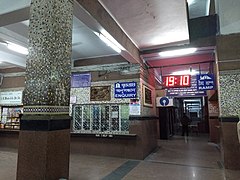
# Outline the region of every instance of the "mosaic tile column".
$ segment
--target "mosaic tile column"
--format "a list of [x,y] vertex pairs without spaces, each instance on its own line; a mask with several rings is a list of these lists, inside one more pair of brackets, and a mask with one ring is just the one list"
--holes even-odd
[[221,136],[222,158],[226,169],[236,169],[240,170],[240,161],[237,160],[240,159],[240,145],[238,141],[237,132],[237,122],[239,121],[240,107],[240,46],[240,33],[236,34],[226,35],[217,36],[217,61],[219,73],[218,76],[218,87],[220,116],[221,132]]
[[220,109],[220,117],[225,118],[235,117],[237,118],[240,113],[240,69],[238,70],[219,71],[219,91]]
[[34,179],[34,180],[47,179],[53,179],[68,178],[69,174],[70,134],[69,100],[70,96],[71,55],[73,4],[73,0],[32,0],[30,8],[29,43],[29,52],[26,65],[26,77],[25,88],[23,98],[24,110],[20,125],[18,156],[17,177],[18,180]]

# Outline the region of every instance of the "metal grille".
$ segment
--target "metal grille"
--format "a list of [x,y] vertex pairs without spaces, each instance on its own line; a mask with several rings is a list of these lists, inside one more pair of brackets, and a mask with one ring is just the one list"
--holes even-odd
[[73,112],[73,129],[72,127],[73,132],[78,133],[99,133],[120,134],[128,134],[129,132],[129,106],[126,104],[117,105],[107,104],[90,104],[88,105],[75,105],[74,104],[72,114]]

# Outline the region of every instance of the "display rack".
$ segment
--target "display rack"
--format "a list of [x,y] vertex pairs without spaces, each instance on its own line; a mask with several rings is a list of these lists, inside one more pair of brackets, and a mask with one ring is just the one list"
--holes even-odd
[[15,107],[2,107],[1,110],[1,128],[8,129],[19,129],[20,127],[20,114],[22,113],[23,107],[21,106],[17,106]]

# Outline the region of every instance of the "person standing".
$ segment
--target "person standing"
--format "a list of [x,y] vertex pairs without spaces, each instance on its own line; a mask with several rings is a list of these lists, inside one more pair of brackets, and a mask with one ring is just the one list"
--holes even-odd
[[187,137],[189,134],[188,126],[191,122],[190,118],[185,114],[187,113],[183,113],[183,116],[180,121],[181,121],[182,127],[182,136],[184,136],[186,134]]

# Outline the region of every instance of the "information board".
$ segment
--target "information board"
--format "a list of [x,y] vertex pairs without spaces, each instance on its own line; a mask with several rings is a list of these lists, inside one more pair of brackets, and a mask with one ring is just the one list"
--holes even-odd
[[117,82],[119,83],[115,83],[114,88],[114,97],[117,98],[136,98],[137,96],[137,83],[135,82]]
[[87,73],[83,74],[72,74],[71,79],[71,87],[73,88],[77,88],[90,87],[91,85],[91,75],[90,73]]
[[214,74],[199,74],[201,75],[197,75],[197,89],[200,90],[214,90],[215,88]]
[[11,91],[3,92],[5,91],[1,92],[0,93],[0,104],[3,105],[21,105],[22,103],[22,91]]
[[206,96],[206,91],[204,90],[199,91],[197,88],[197,81],[196,76],[192,76],[191,79],[191,87],[185,88],[175,88],[167,89],[166,92],[166,96],[177,96],[184,97],[201,96]]

